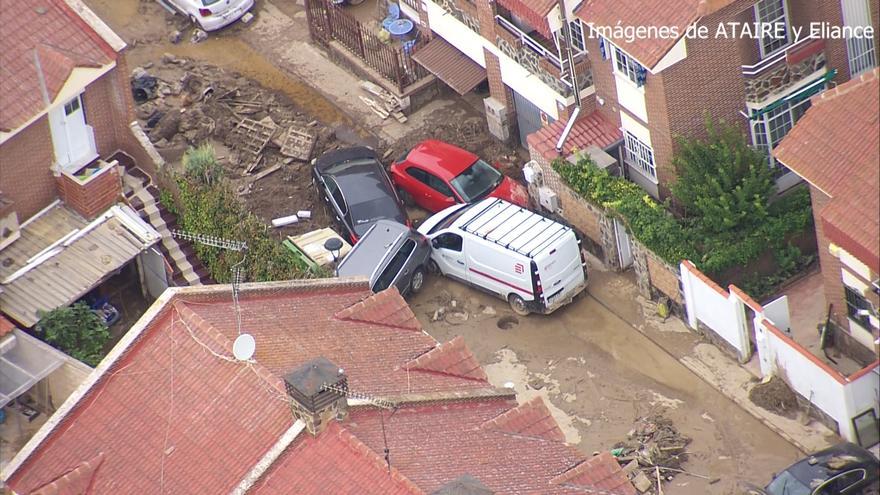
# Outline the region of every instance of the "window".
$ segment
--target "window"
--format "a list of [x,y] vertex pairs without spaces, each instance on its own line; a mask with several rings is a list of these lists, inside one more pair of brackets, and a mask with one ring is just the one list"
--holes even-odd
[[870,310],[871,306],[867,299],[857,290],[845,285],[844,284],[845,297],[847,308],[847,313],[850,319],[854,321],[864,328],[869,330],[871,327],[868,315],[859,315],[859,310]]
[[869,70],[875,66],[875,49],[873,37],[864,37],[860,38],[855,37],[846,39],[848,57],[850,72],[853,77],[862,72]]
[[880,442],[880,428],[878,428],[878,421],[874,409],[872,408],[857,416],[852,419],[858,442],[862,447],[869,448]]
[[575,53],[581,53],[585,52],[585,47],[583,29],[580,19],[569,21],[569,27],[571,44],[575,51]]
[[377,279],[373,287],[373,292],[379,292],[389,287],[394,280],[395,280],[413,251],[415,247],[415,241],[408,239],[401,246],[401,247],[388,263],[385,268]]
[[805,98],[799,101],[784,102],[779,106],[765,113],[752,123],[752,133],[753,145],[764,152],[768,159],[769,164],[777,178],[788,173],[788,169],[775,161],[771,152],[787,134],[798,120],[802,117],[811,104],[809,98]]
[[459,252],[462,250],[462,246],[463,240],[461,236],[453,233],[445,233],[434,238],[433,247],[446,249]]
[[[784,0],[760,0],[755,6],[755,19],[758,26],[759,45],[762,58],[767,56],[783,48],[789,44],[789,32],[787,10]],[[764,25],[771,25],[774,27],[768,30]]]
[[624,130],[625,160],[628,164],[636,168],[643,174],[651,178],[656,180],[656,170],[654,162],[653,151],[651,147],[641,141],[629,131]]
[[343,195],[335,180],[330,177],[326,177],[325,181],[328,191],[329,191],[334,202],[338,207],[341,213],[344,215],[347,213],[347,206]]
[[80,109],[80,98],[79,96],[64,105],[65,116],[68,116]]
[[644,85],[646,80],[647,70],[635,60],[616,47],[614,47],[614,67],[616,72],[626,76],[631,81],[640,87]]
[[446,197],[454,197],[452,191],[446,183],[436,176],[416,167],[411,167],[406,170],[407,174]]
[[504,177],[498,170],[481,159],[477,159],[474,163],[457,176],[450,181],[452,186],[465,202],[473,202],[486,196],[503,182]]

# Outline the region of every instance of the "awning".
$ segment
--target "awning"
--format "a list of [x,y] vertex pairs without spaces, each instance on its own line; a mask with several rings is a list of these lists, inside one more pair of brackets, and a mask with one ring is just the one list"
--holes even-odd
[[468,93],[487,78],[486,70],[441,37],[437,36],[412,55],[413,59],[448,85],[461,95]]
[[498,3],[508,10],[522,21],[524,21],[530,26],[538,31],[548,39],[552,39],[552,36],[547,18],[552,9],[558,4],[557,0],[499,0]]
[[0,408],[4,406],[28,390],[35,384],[47,376],[64,363],[67,358],[64,354],[45,343],[18,329],[14,329],[11,333],[0,339]]
[[834,69],[827,72],[822,76],[816,80],[794,92],[768,105],[764,108],[753,110],[750,116],[750,120],[755,120],[761,117],[765,114],[787,103],[796,103],[811,97],[824,90],[826,82],[834,78],[838,71]]
[[21,226],[21,237],[0,252],[0,311],[27,327],[31,327],[39,321],[38,313],[69,305],[84,295],[113,273],[160,240],[159,234],[139,217],[130,207],[123,205],[114,206],[92,221],[88,221],[62,203],[56,203]]

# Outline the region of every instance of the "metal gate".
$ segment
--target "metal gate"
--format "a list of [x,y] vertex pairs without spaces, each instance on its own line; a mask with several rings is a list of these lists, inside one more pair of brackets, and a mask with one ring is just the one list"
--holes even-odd
[[522,146],[527,148],[528,144],[526,139],[528,135],[538,131],[543,125],[541,118],[541,110],[528,100],[515,91],[513,91],[520,142]]
[[621,269],[624,270],[630,267],[633,263],[631,240],[625,226],[616,218],[614,220],[614,228],[617,245],[620,264]]

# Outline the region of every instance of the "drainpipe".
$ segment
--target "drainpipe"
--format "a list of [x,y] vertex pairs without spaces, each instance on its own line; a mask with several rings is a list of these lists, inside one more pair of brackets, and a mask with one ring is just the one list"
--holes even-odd
[[581,110],[580,105],[573,110],[573,111],[556,145],[556,151],[561,154],[562,152],[563,146]]
[[567,61],[569,65],[570,78],[575,101],[575,107],[556,145],[556,151],[561,154],[563,149],[564,144],[581,110],[581,103],[574,60],[573,51],[571,48],[570,27],[567,19],[564,0],[557,0],[562,29],[561,28],[560,46],[563,50]]

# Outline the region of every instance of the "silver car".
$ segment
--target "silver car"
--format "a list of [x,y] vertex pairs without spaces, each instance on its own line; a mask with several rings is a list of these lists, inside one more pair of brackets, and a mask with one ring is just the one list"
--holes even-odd
[[364,234],[338,266],[336,270],[336,276],[368,276],[372,292],[379,292],[393,285],[397,287],[400,293],[405,296],[419,292],[424,285],[427,261],[431,251],[426,238],[416,231],[400,223],[388,220],[379,220]]

